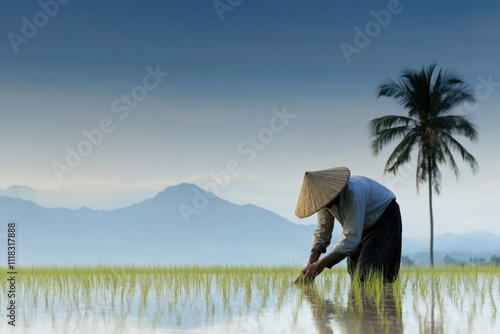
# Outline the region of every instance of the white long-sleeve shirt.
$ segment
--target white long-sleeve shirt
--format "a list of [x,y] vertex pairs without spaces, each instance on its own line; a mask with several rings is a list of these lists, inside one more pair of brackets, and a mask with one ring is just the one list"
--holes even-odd
[[340,239],[327,256],[331,257],[336,263],[355,252],[361,240],[362,234],[364,230],[374,225],[390,203],[395,197],[394,193],[379,183],[369,178],[362,176],[351,176],[343,190],[341,191],[338,205],[334,205],[330,208],[323,208],[318,211],[318,222],[314,233],[311,251],[321,253],[325,253],[327,248],[330,245],[334,224],[335,217],[342,226],[342,233]]

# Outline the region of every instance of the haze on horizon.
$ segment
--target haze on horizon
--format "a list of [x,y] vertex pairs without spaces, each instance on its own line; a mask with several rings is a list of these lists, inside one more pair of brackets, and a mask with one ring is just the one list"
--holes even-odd
[[377,158],[370,155],[368,121],[383,115],[404,113],[392,100],[376,97],[376,87],[389,77],[396,79],[404,68],[417,69],[434,62],[459,74],[477,94],[478,104],[465,106],[461,112],[469,114],[481,133],[479,143],[473,144],[458,138],[479,161],[479,172],[475,175],[460,161],[461,176],[458,182],[447,166],[443,167],[442,195],[435,197],[435,234],[481,230],[500,234],[495,209],[500,203],[498,132],[500,97],[500,76],[498,63],[500,28],[500,3],[491,0],[474,3],[466,1],[366,1],[354,3],[319,1],[313,5],[300,1],[243,1],[227,10],[215,9],[212,1],[198,2],[193,0],[140,3],[131,1],[70,1],[46,0],[0,3],[0,59],[1,165],[0,189],[22,184],[40,190],[47,202],[69,207],[118,208],[149,198],[169,186],[188,181],[204,188],[219,181],[218,196],[239,204],[252,203],[275,212],[296,223],[315,224],[315,216],[301,221],[293,215],[304,171],[345,165],[355,174],[368,175],[394,190],[402,208],[405,236],[428,236],[428,208],[426,188],[417,195],[414,170],[410,165],[395,178],[382,173],[390,148]]

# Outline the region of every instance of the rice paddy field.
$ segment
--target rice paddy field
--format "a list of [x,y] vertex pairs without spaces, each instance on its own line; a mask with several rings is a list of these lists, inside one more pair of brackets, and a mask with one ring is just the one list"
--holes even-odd
[[[0,299],[3,312],[0,333],[364,333],[500,333],[500,267],[465,267],[403,268],[397,283],[385,285],[375,276],[363,285],[353,284],[344,267],[325,270],[312,285],[298,285],[292,284],[301,268],[292,266],[274,267],[189,266],[179,267],[148,266],[99,267],[27,267],[18,269],[16,280],[16,327],[8,325],[8,289],[0,289]],[[3,283],[9,278],[8,274],[0,273]]]

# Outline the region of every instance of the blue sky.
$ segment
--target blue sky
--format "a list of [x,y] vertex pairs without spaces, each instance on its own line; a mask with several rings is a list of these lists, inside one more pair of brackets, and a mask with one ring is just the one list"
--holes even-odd
[[[240,169],[219,190],[219,196],[240,204],[254,203],[300,223],[314,223],[314,217],[300,221],[294,217],[294,209],[304,171],[343,165],[350,167],[353,173],[368,175],[394,189],[402,207],[406,236],[428,236],[427,195],[425,189],[417,196],[412,166],[396,179],[382,175],[389,148],[379,157],[370,156],[368,121],[383,114],[403,114],[393,100],[376,98],[376,86],[389,78],[396,78],[404,68],[419,68],[434,62],[459,74],[481,97],[476,105],[464,110],[479,127],[481,135],[477,145],[461,140],[480,163],[479,173],[473,176],[465,164],[459,164],[462,174],[459,183],[444,166],[442,195],[435,200],[436,233],[463,232],[480,229],[500,234],[494,209],[500,202],[498,135],[500,88],[499,58],[500,52],[500,3],[493,1],[470,2],[466,1],[360,1],[356,2],[232,0],[235,7],[219,16],[212,1],[68,1],[44,0],[0,3],[0,128],[2,160],[0,189],[15,184],[28,185],[44,191],[46,204],[76,207],[116,208],[150,197],[167,186],[183,182],[191,182],[203,187],[213,181],[209,173],[223,174],[229,161],[237,162]],[[66,165],[67,148],[77,150],[79,146],[89,154],[62,176],[54,172],[54,162]],[[347,60],[340,48],[341,42],[356,46],[356,27],[372,36]],[[99,129],[103,121],[107,130],[90,148],[81,143],[87,139],[83,133]],[[286,112],[290,117],[287,124],[279,124],[273,119]],[[377,23],[373,13],[391,13],[382,24]],[[36,33],[25,27],[27,21],[40,23]],[[260,135],[266,142],[252,147],[251,139]],[[13,48],[13,34],[27,39]],[[156,70],[166,74],[157,81],[150,74]],[[127,104],[122,96],[137,97]],[[34,36],[23,37],[23,27]],[[54,15],[43,15],[43,6]]]

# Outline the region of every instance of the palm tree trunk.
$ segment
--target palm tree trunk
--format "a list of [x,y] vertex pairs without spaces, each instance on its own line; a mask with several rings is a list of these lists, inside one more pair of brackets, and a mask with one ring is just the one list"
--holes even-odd
[[433,219],[432,198],[432,178],[431,165],[431,161],[429,157],[428,160],[428,172],[429,192],[429,198],[430,218],[430,266],[432,267],[434,266],[433,249]]

